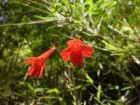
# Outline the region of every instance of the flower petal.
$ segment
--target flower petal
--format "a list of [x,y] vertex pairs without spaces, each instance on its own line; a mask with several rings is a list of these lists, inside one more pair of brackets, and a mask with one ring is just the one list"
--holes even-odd
[[38,77],[39,79],[42,75],[42,73],[44,68],[44,64],[43,67],[42,65],[38,73]]
[[35,66],[33,66],[35,65],[31,66],[27,73],[29,75],[32,77],[33,71],[35,70]]
[[80,50],[76,50],[78,51],[73,51],[71,54],[71,56],[72,62],[74,66],[81,66],[82,64],[82,54]]
[[67,43],[68,46],[70,47],[74,45],[82,45],[82,41],[79,39],[72,39],[74,40],[69,40]]
[[50,55],[55,49],[55,47],[52,47],[52,48],[41,55],[40,54],[39,58],[44,58],[44,60],[48,58]]
[[33,63],[33,64],[29,70],[28,70],[27,74],[31,76],[31,77],[35,77],[33,76],[37,75],[39,79],[42,75],[42,72],[44,67],[44,63],[43,59],[39,58],[36,58]]
[[71,50],[71,48],[67,47],[69,48],[65,48],[60,54],[61,57],[62,55],[63,61],[68,62],[66,61],[70,60]]
[[94,50],[92,47],[85,45],[80,46],[82,47],[82,55],[85,57],[91,57],[91,55]]
[[32,64],[33,62],[37,57],[31,57],[24,63],[28,64]]

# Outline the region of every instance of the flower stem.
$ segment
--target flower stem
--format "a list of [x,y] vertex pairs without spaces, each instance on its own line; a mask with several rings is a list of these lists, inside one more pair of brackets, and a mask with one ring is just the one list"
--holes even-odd
[[71,78],[74,90],[75,99],[76,103],[76,105],[79,105],[79,101],[78,92],[77,93],[75,82],[73,70],[71,70]]

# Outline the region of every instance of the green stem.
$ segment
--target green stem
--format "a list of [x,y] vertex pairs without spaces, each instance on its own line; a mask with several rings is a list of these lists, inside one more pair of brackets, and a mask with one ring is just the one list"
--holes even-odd
[[75,82],[73,70],[71,70],[71,78],[74,90],[74,94],[76,98],[75,101],[76,101],[76,105],[79,105],[79,101],[78,92],[77,93]]

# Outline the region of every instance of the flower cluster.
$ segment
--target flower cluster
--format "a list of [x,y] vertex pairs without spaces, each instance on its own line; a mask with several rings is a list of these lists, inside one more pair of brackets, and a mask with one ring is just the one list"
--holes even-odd
[[[66,62],[70,60],[71,59],[73,65],[76,66],[82,66],[83,60],[82,61],[83,57],[91,57],[91,55],[94,50],[92,47],[85,45],[84,45],[80,39],[72,39],[74,40],[69,40],[67,43],[68,47],[63,50],[60,54],[60,56],[62,56],[64,62]],[[30,57],[26,62],[26,64],[30,64],[32,65],[29,69],[27,73],[29,76],[34,77],[36,74],[39,79],[42,75],[42,74],[45,64],[46,59],[50,56],[51,53],[53,53],[53,51],[57,48],[53,47],[52,48],[41,55],[37,57]]]

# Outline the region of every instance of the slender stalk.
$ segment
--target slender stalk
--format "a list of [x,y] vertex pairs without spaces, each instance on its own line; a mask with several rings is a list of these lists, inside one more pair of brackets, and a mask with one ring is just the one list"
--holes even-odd
[[71,78],[74,90],[74,94],[76,98],[75,101],[76,101],[76,105],[79,105],[79,101],[78,92],[77,93],[75,82],[73,70],[69,71],[71,72]]

